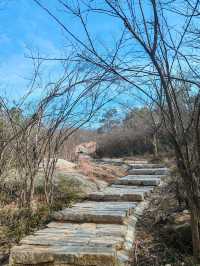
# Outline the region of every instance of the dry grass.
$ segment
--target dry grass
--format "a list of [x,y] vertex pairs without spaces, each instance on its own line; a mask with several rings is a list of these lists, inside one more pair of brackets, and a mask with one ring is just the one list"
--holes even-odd
[[[134,266],[163,266],[167,265],[174,266],[196,266],[192,261],[192,247],[190,227],[189,223],[190,221],[190,215],[184,211],[185,206],[179,206],[174,188],[170,183],[161,188],[157,188],[155,192],[151,196],[149,208],[145,212],[137,224],[137,233],[133,256],[134,258]],[[178,231],[176,225],[184,225],[183,227],[184,231]]]
[[87,157],[85,159],[84,157],[79,160],[79,162],[78,167],[80,172],[89,177],[91,180],[96,181],[96,180],[108,182],[109,183],[113,181],[118,178],[127,174],[126,170],[121,167],[123,166],[118,166],[110,164],[99,164]]

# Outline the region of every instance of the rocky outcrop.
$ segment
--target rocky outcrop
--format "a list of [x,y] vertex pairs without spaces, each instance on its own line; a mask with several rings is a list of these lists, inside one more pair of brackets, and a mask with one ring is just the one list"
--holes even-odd
[[82,143],[76,146],[75,151],[76,154],[85,154],[89,155],[94,153],[96,152],[96,148],[97,146],[96,142],[92,141],[88,142]]

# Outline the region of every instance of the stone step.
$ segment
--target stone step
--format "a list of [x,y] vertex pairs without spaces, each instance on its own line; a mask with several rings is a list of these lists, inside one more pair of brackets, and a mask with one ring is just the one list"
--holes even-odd
[[[146,196],[158,185],[161,177],[168,173],[168,168],[162,168],[146,167],[140,168],[137,167],[131,170],[133,174],[121,178],[110,186],[100,191],[92,193],[88,195],[88,201],[75,204],[71,208],[67,208],[54,214],[53,217],[55,221],[47,225],[45,229],[37,231],[32,235],[26,237],[22,240],[19,245],[12,248],[10,257],[9,266],[28,266],[30,265],[59,266],[125,266],[130,265],[129,260],[129,255],[133,247],[135,236],[135,226],[137,219],[148,205],[148,201],[143,201]],[[136,164],[145,164],[145,162],[140,162]]]
[[149,192],[154,191],[152,190],[156,187],[152,186],[141,186],[129,185],[117,184],[113,184],[109,187],[119,189],[127,189],[141,191],[147,193],[147,196]]
[[138,203],[124,202],[106,202],[84,201],[86,202],[78,203],[72,206],[72,208],[67,208],[58,212],[54,213],[53,218],[57,221],[64,221],[80,223],[84,222],[95,223],[103,223],[112,224],[110,223],[119,224],[123,224],[126,218],[132,214],[137,204]]
[[125,160],[124,162],[130,165],[133,164],[148,164],[148,161],[146,160]]
[[138,169],[133,169],[133,168],[129,170],[129,174],[134,175],[167,175],[169,173],[169,169],[167,168],[154,168]]
[[100,162],[106,163],[110,164],[121,165],[124,163],[123,159],[118,158],[120,159],[115,158],[111,159],[112,158],[104,158],[100,159]]
[[119,185],[125,185],[142,186],[156,186],[160,184],[160,176],[144,175],[127,175],[115,181],[114,184]]
[[143,163],[144,164],[140,163],[133,163],[135,164],[130,164],[130,166],[134,169],[150,169],[154,168],[152,169],[157,168],[165,168],[165,166],[161,164],[157,164]]
[[120,201],[118,202],[125,201],[130,201],[134,202],[136,201],[140,201],[144,200],[145,196],[147,196],[151,189],[144,188],[140,187],[131,187],[125,186],[119,187],[115,187],[109,186],[111,187],[108,187],[102,191],[93,192],[88,195],[88,199],[94,201]]
[[[128,259],[128,255],[125,251],[130,250],[133,244],[134,234],[134,227],[135,221],[127,225],[117,225],[86,223],[82,224],[60,223],[50,223],[47,228],[37,232],[34,235],[26,237],[21,241],[20,246],[12,247],[9,266],[45,265],[52,266],[68,265],[71,266],[109,266],[120,265],[125,266]],[[121,257],[124,251],[125,256]]]

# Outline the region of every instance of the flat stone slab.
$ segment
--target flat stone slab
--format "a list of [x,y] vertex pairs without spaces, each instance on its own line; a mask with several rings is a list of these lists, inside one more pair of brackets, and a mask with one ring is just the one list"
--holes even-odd
[[118,164],[119,165],[124,163],[123,159],[118,158],[120,159],[115,158],[111,159],[112,158],[103,158],[102,157],[101,162],[114,164]]
[[[135,234],[135,225],[137,221],[137,217],[141,215],[143,211],[147,206],[148,201],[143,201],[146,196],[159,184],[160,178],[168,173],[168,169],[146,164],[146,161],[132,161],[133,165],[131,170],[132,174],[121,178],[111,185],[100,191],[89,193],[87,201],[75,204],[71,208],[67,208],[54,214],[54,222],[48,224],[46,228],[24,238],[19,245],[12,248],[9,262],[9,266],[105,266],[125,266],[130,265],[129,260],[129,256],[133,246]],[[121,163],[121,160],[111,159],[112,163]]]
[[148,164],[148,161],[146,160],[125,160],[124,162],[130,165],[133,164]]
[[135,169],[133,168],[129,170],[129,174],[136,175],[167,175],[169,173],[169,169],[167,168],[153,168],[139,169]]
[[129,165],[133,167],[131,168],[138,169],[150,169],[154,168],[152,169],[157,168],[165,168],[165,166],[161,164],[157,164],[143,163],[134,163]]
[[149,192],[153,191],[154,187],[155,186],[141,186],[129,185],[117,184],[113,184],[109,187],[113,188],[122,189],[126,189],[140,191],[146,193],[145,195],[148,195]]
[[118,224],[122,224],[128,216],[130,216],[133,212],[137,204],[136,203],[128,202],[106,202],[102,202],[88,201],[84,201],[86,202],[78,203],[72,206],[72,208],[67,208],[61,211],[54,213],[53,218],[57,221],[67,221],[79,223],[83,222],[96,223],[105,223],[109,224],[111,223]]
[[119,185],[125,185],[142,186],[156,186],[160,184],[160,176],[144,175],[127,175],[115,181],[114,184]]
[[82,224],[60,223],[50,223],[47,228],[37,232],[34,235],[26,237],[20,242],[20,246],[17,246],[12,249],[10,259],[10,266],[40,265],[57,266],[63,265],[80,266],[103,266],[125,265],[119,262],[120,258],[117,253],[126,249],[125,246],[126,239],[131,239],[131,235],[134,231],[130,230],[127,225],[117,225],[86,223]]
[[136,201],[140,201],[144,200],[145,197],[150,191],[145,188],[137,187],[131,187],[125,186],[119,187],[111,186],[109,187],[108,187],[102,191],[100,191],[94,192],[89,194],[88,197],[89,200],[98,201],[132,201],[132,202]]

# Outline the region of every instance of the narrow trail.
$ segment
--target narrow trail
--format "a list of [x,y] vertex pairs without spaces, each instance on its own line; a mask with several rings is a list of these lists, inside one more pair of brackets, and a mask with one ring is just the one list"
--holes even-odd
[[129,163],[131,168],[129,171],[129,175],[118,179],[114,183],[102,190],[89,194],[86,200],[80,203],[74,204],[71,208],[67,208],[54,214],[53,220],[45,229],[38,231],[33,235],[25,237],[20,243],[20,245],[12,248],[11,252],[9,265],[12,266],[76,266],[121,266],[130,265],[130,255],[134,243],[135,235],[135,227],[138,217],[148,205],[148,195],[152,192],[154,188],[160,184],[160,178],[168,174],[168,169],[161,165],[149,164],[145,161],[139,163],[135,162]]

